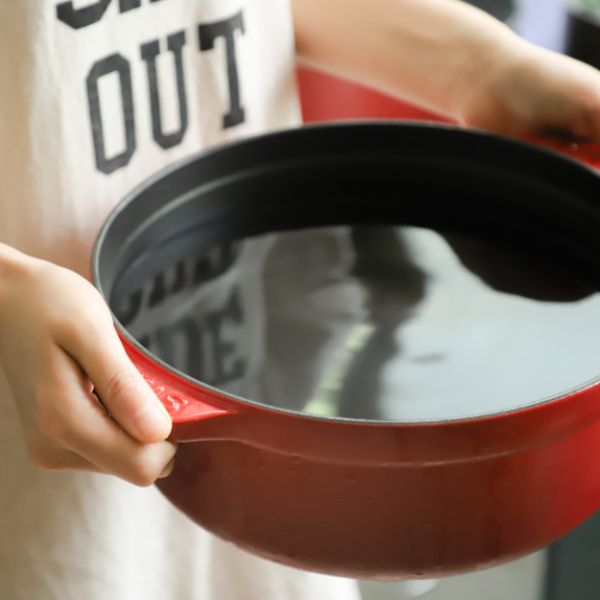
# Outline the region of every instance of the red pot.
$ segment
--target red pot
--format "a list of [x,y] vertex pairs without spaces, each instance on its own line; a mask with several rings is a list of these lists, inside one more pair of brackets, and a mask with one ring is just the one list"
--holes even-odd
[[[480,417],[416,423],[314,417],[288,409],[264,406],[207,385],[170,367],[135,341],[118,319],[116,324],[128,353],[173,416],[173,439],[181,442],[172,476],[157,483],[163,493],[199,525],[249,551],[295,567],[358,578],[435,577],[488,567],[539,549],[577,527],[600,506],[600,387],[597,381],[514,410]],[[193,220],[196,240],[214,241],[282,229],[339,223],[403,223],[500,233],[530,239],[532,231],[591,272],[599,259],[600,181],[593,171],[569,159],[528,144],[444,126],[395,123],[358,123],[310,127],[264,136],[220,148],[169,168],[128,196],[104,226],[94,252],[95,283],[110,302],[116,281],[150,268],[178,253],[178,242]],[[400,199],[375,201],[391,187],[403,190]]]

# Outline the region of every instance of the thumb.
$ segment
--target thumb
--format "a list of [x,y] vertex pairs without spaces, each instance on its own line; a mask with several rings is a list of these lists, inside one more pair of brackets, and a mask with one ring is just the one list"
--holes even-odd
[[94,385],[95,391],[116,422],[135,439],[144,443],[158,442],[166,439],[171,432],[172,422],[169,414],[127,355],[111,321],[109,326],[102,328],[96,327],[93,333],[88,330],[82,335],[70,335],[61,345],[83,369]]

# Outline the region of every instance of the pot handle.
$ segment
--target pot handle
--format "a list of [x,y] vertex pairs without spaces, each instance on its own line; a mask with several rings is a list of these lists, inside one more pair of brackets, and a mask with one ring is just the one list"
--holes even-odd
[[170,439],[174,441],[187,441],[203,439],[230,439],[223,431],[223,417],[229,417],[239,414],[237,407],[233,407],[230,401],[215,389],[199,386],[163,368],[152,360],[119,332],[119,336],[129,357],[167,410],[172,419],[173,427]]

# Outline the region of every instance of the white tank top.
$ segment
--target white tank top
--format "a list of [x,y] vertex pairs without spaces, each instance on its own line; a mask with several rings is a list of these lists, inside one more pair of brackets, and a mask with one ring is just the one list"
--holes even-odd
[[[88,276],[91,247],[103,219],[129,189],[157,170],[196,151],[229,140],[299,123],[299,113],[294,81],[293,31],[288,2],[279,0],[1,0],[0,5],[0,147],[1,197],[0,240],[35,256],[46,258]],[[298,572],[251,556],[209,535],[174,509],[154,488],[140,489],[109,476],[75,473],[49,473],[33,468],[28,460],[12,398],[0,376],[0,560],[0,596],[9,600],[309,600],[357,597],[352,581]]]

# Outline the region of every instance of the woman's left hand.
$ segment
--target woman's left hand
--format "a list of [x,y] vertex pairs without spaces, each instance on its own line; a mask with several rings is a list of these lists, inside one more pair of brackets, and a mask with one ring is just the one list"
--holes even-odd
[[513,44],[498,49],[497,57],[485,77],[464,92],[464,96],[457,106],[456,120],[465,125],[518,137],[533,135],[556,134],[591,140],[600,141],[600,72],[594,68],[572,58],[533,45],[523,40],[513,38]]

